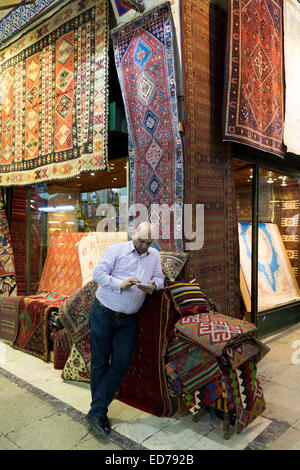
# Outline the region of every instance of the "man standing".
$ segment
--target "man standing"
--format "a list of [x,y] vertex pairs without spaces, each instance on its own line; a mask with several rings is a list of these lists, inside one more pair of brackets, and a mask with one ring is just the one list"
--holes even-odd
[[[105,250],[93,273],[93,279],[99,284],[89,316],[91,355],[91,361],[90,382],[92,399],[90,412],[85,416],[90,427],[98,437],[105,437],[110,431],[110,425],[107,415],[108,407],[114,397],[129,366],[135,342],[137,313],[143,304],[146,294],[151,294],[157,289],[163,288],[164,284],[159,252],[151,246],[153,240],[151,236],[151,223],[145,222],[138,226],[131,241],[113,245]],[[148,286],[142,285],[136,286],[137,282]]]

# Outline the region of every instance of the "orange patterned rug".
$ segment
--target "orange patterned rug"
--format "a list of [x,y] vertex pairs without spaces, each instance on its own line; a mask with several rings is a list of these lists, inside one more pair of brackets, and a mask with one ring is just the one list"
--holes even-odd
[[107,85],[108,63],[108,2],[97,2],[93,0],[74,0],[67,3],[43,22],[1,51],[0,60],[0,76],[5,98],[0,110],[0,185],[25,185],[53,179],[71,178],[83,171],[107,169],[107,109],[108,89]]

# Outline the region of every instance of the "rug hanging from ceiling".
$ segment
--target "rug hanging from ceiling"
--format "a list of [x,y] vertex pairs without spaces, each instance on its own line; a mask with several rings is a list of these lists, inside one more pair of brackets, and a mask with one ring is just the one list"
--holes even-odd
[[284,155],[283,134],[283,62],[282,39],[283,35],[282,26],[282,0],[267,0],[260,2],[256,0],[251,0],[245,3],[238,0],[228,0],[228,13],[226,74],[224,100],[224,139],[242,143],[280,156]]
[[[115,61],[125,106],[129,136],[130,187],[130,204],[142,204],[148,209],[148,216],[152,216],[151,220],[160,230],[162,236],[161,214],[155,207],[150,206],[164,204],[169,207],[176,203],[181,209],[183,202],[183,157],[181,141],[178,126],[178,118],[173,44],[174,38],[172,15],[168,3],[158,8],[150,11],[136,20],[114,32],[113,36]],[[169,251],[182,251],[182,238],[173,239],[175,231],[179,230],[181,238],[181,221],[176,220],[176,230],[171,223],[170,238],[158,239],[160,248]]]
[[16,276],[14,256],[12,244],[5,210],[1,195],[0,196],[0,297],[8,297],[17,295],[17,291]]
[[[117,398],[127,404],[157,416],[169,416],[174,413],[173,405],[169,396],[167,379],[165,374],[164,363],[167,345],[174,337],[174,325],[179,316],[174,307],[170,293],[165,288],[146,299],[139,316],[136,342],[130,365],[122,381]],[[92,294],[95,290],[93,281],[84,286],[76,292],[65,303],[60,306],[60,318],[72,341],[71,353],[64,367],[61,377],[66,380],[89,382],[90,366],[90,351],[88,317],[89,311],[92,301]]]
[[196,278],[201,288],[218,306],[221,313],[229,312],[232,317],[240,317],[239,270],[236,268],[239,264],[237,221],[234,182],[233,177],[231,144],[222,142],[222,118],[224,58],[225,54],[224,46],[226,34],[226,14],[207,0],[183,0],[181,12],[182,30],[182,56],[184,80],[185,116],[185,203],[195,205],[204,204],[204,244],[201,250],[190,250],[186,268],[186,281]]
[[2,86],[3,103],[0,107],[1,152],[0,163],[0,185],[30,184],[47,180],[69,178],[83,172],[93,170],[103,170],[107,168],[107,108],[108,34],[107,2],[83,1],[77,0],[67,4],[41,24],[1,51],[0,60],[0,74]]
[[300,105],[299,82],[300,47],[300,5],[294,0],[286,0],[283,7],[284,27],[284,50],[285,72],[285,107],[284,140],[288,152],[300,155]]
[[23,3],[15,8],[11,9],[8,13],[5,11],[5,16],[1,19],[0,24],[0,41],[3,42],[8,39],[11,35],[15,34],[27,25],[31,21],[34,19],[51,5],[51,3],[54,3],[54,0],[35,0],[34,3],[26,4]]

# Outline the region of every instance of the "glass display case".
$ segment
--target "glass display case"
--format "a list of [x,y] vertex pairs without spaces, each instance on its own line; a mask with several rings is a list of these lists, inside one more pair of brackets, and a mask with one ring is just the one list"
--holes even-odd
[[109,172],[103,172],[84,174],[78,177],[63,181],[36,184],[26,188],[22,187],[14,188],[12,194],[12,214],[10,227],[15,258],[18,293],[29,295],[36,293],[42,273],[50,241],[52,235],[73,232],[127,231],[127,179],[127,158],[122,158],[111,161]]

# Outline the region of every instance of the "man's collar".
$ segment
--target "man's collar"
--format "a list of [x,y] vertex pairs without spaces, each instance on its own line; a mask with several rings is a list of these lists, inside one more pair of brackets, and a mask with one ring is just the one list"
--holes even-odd
[[133,242],[133,240],[131,240],[130,243],[130,252],[136,251],[135,252],[139,255],[138,256],[142,257],[150,255],[149,254],[149,248],[146,252],[141,255],[138,254],[138,252],[137,252]]

